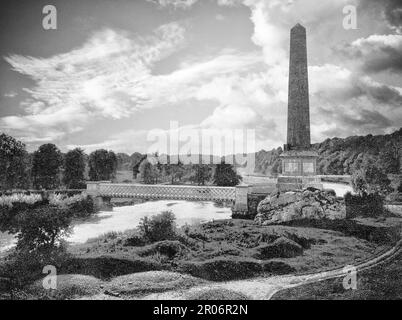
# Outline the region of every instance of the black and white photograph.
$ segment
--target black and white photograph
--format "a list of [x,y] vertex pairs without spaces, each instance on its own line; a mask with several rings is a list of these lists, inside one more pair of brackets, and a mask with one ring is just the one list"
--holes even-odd
[[266,309],[277,300],[402,300],[402,0],[388,0],[4,0],[0,6],[0,303],[21,300],[104,300],[125,301],[146,308],[144,318],[168,316],[174,318],[256,315],[255,299]]

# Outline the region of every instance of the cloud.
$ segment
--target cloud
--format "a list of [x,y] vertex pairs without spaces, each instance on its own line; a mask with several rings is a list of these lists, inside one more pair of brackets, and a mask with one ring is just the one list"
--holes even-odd
[[101,118],[114,119],[121,119],[130,115],[143,105],[149,98],[142,85],[151,76],[151,69],[154,63],[163,59],[182,47],[184,40],[184,28],[175,22],[157,28],[151,36],[131,38],[127,32],[107,29],[94,33],[83,46],[66,53],[53,56],[49,58],[39,58],[17,55],[11,55],[4,58],[16,72],[30,77],[37,83],[33,89],[24,89],[31,97],[21,103],[27,114],[22,116],[4,117],[0,119],[0,126],[12,132],[27,130],[31,135],[32,139],[38,139],[52,135],[56,138],[77,131],[90,121]]
[[380,1],[376,0],[360,0],[359,7],[364,10],[368,8],[369,9],[379,11],[382,13],[382,16],[387,23],[390,29],[400,34],[402,33],[402,4],[400,0],[384,0]]
[[[26,115],[0,118],[0,126],[17,133],[27,141],[37,142],[61,139],[70,133],[79,132],[89,123],[102,119],[119,120],[132,117],[138,111],[145,112],[151,109],[184,105],[188,102],[198,100],[215,109],[199,122],[187,126],[196,129],[255,129],[258,145],[265,149],[276,147],[285,142],[288,80],[289,28],[299,21],[309,27],[309,40],[314,39],[309,69],[312,135],[314,141],[320,141],[330,135],[344,136],[386,131],[397,127],[402,121],[401,101],[402,88],[374,81],[368,74],[384,71],[401,72],[401,35],[375,35],[355,40],[333,52],[316,52],[328,46],[318,44],[323,34],[341,14],[343,6],[351,1],[342,0],[317,2],[316,0],[295,1],[237,0],[218,0],[216,4],[224,6],[244,6],[250,9],[250,19],[253,29],[250,39],[251,46],[248,52],[227,48],[221,48],[208,56],[194,55],[190,59],[181,54],[180,49],[186,46],[188,40],[184,29],[180,23],[172,23],[162,26],[147,36],[138,37],[121,30],[104,29],[94,34],[79,48],[46,59],[13,55],[6,58],[15,71],[30,77],[36,82],[35,87],[25,90],[31,97],[22,102]],[[83,147],[90,149],[106,148],[124,152],[131,149],[134,144],[138,151],[146,151],[148,147],[145,137],[147,130],[126,130],[109,136],[103,143],[94,142]],[[179,63],[171,73],[158,74],[154,65],[174,53]],[[197,0],[159,0],[154,2],[161,6],[188,9],[195,4]],[[344,67],[345,56],[362,63],[351,62],[351,67]]]
[[146,1],[151,2],[159,4],[159,6],[164,7],[171,6],[175,8],[175,9],[179,8],[180,9],[187,9],[189,8],[199,0],[148,0]]
[[402,88],[389,86],[377,82],[367,76],[356,74],[345,68],[330,64],[320,66],[313,66],[309,68],[310,82],[310,101],[312,116],[312,133],[316,141],[322,140],[329,136],[338,136],[345,137],[351,135],[373,133],[379,134],[397,129],[402,121],[402,111],[400,107],[402,100]]
[[4,94],[4,97],[9,98],[13,98],[17,96],[17,93],[13,91],[9,92],[8,92]]
[[360,67],[364,72],[375,73],[385,71],[389,71],[399,73],[402,71],[402,35],[394,35],[372,35],[366,38],[361,38],[354,41],[350,44],[346,44],[336,49],[340,53],[346,57],[355,61],[359,61]]

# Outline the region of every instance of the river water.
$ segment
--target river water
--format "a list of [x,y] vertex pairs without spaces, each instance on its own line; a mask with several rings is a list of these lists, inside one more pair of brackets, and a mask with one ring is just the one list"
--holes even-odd
[[[226,207],[218,205],[213,202],[200,202],[162,200],[158,201],[152,201],[128,206],[118,207],[114,207],[112,211],[102,211],[86,220],[80,221],[76,221],[73,226],[72,233],[67,240],[72,243],[85,243],[88,239],[97,237],[111,231],[124,231],[130,229],[136,228],[141,218],[159,213],[168,210],[173,212],[176,218],[176,223],[179,227],[188,224],[192,225],[209,221],[223,219],[229,219],[231,216],[231,209],[227,205]],[[12,247],[15,243],[14,237],[0,232],[0,252],[4,251]],[[351,186],[333,183],[325,183],[323,188],[330,189],[334,189],[338,196],[343,196],[346,192],[351,191]]]

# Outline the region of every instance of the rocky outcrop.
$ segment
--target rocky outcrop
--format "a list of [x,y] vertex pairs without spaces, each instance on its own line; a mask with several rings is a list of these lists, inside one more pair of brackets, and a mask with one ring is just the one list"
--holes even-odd
[[278,193],[270,195],[260,202],[257,209],[257,216],[254,218],[257,223],[265,225],[282,223],[294,220],[307,219],[322,219],[324,218],[333,220],[338,219],[344,219],[346,216],[346,211],[344,201],[338,198],[333,190],[320,190],[312,188],[301,191],[295,191],[283,193]]

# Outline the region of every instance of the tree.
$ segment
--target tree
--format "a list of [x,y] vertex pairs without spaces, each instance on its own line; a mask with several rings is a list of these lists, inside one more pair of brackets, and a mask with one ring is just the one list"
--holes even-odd
[[382,170],[372,163],[365,163],[361,169],[355,171],[352,175],[352,185],[355,192],[362,196],[369,194],[387,194],[390,190],[390,181],[387,176]]
[[116,173],[117,167],[117,157],[113,151],[108,151],[103,149],[99,149],[91,153],[89,157],[89,176],[92,181],[110,180],[114,179]]
[[142,161],[139,167],[140,180],[144,183],[147,184],[155,184],[157,180],[158,174],[157,169],[147,160],[143,160],[145,161]]
[[386,144],[384,148],[379,154],[379,156],[378,163],[386,173],[390,173],[397,174],[399,173],[400,165],[400,161],[402,154],[402,143],[397,144],[396,142],[391,140],[387,143]]
[[211,177],[211,169],[208,165],[202,164],[197,164],[192,166],[193,176],[192,174],[191,180],[198,184],[199,185],[205,185],[205,182],[209,180]]
[[41,189],[51,189],[56,187],[60,185],[60,180],[59,176],[61,167],[63,163],[62,155],[59,149],[53,144],[45,144],[40,146],[38,150],[34,152],[33,157],[32,174],[33,182],[35,187]]
[[27,152],[23,143],[5,134],[0,134],[0,189],[26,188],[29,182],[28,176],[28,167],[29,157]]
[[64,236],[68,234],[70,230],[69,227],[72,220],[72,214],[67,210],[45,204],[17,204],[10,208],[0,207],[0,214],[1,218],[0,227],[0,231],[17,235],[17,250],[37,250],[54,247],[59,245],[59,241]]
[[226,164],[223,160],[220,165],[219,163],[216,167],[213,180],[214,180],[214,183],[218,186],[236,186],[241,180],[241,176],[238,175],[231,164]]
[[182,162],[179,160],[177,164],[171,164],[170,166],[171,180],[171,184],[173,184],[177,181],[181,182],[185,172],[185,169]]
[[74,189],[79,189],[83,187],[85,178],[84,179],[85,165],[85,155],[82,149],[77,148],[67,152],[65,156],[64,163],[64,176],[63,180],[67,188]]

